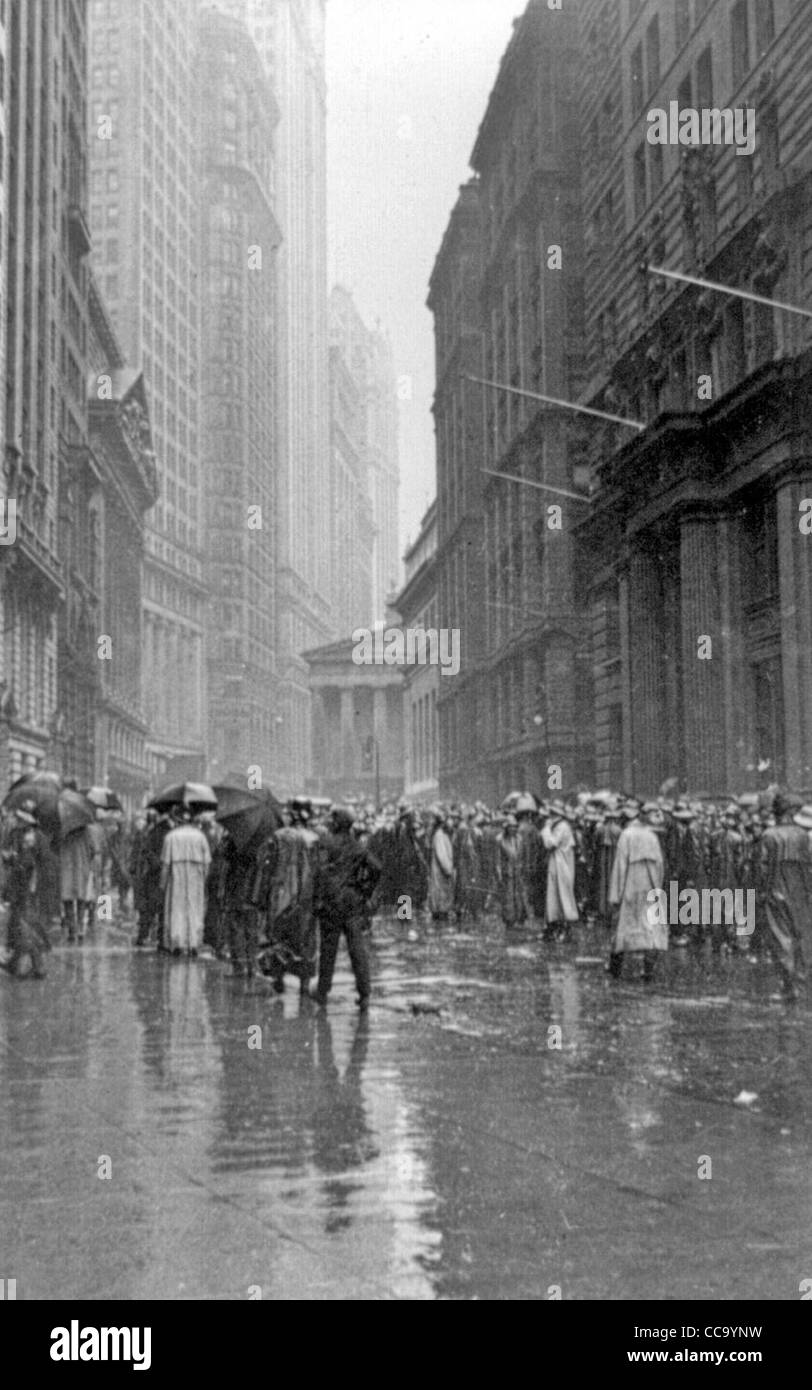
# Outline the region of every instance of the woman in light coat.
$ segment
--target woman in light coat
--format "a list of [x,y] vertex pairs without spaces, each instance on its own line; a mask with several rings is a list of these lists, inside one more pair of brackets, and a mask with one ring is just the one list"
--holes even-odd
[[557,801],[551,805],[551,817],[542,828],[541,834],[544,845],[548,851],[545,939],[566,939],[570,923],[577,922],[579,917],[575,896],[575,839],[565,808],[561,802]]
[[639,951],[644,953],[644,978],[649,981],[653,979],[657,952],[668,950],[668,926],[652,908],[651,890],[662,888],[664,868],[659,838],[654,829],[642,819],[640,802],[629,802],[622,810],[625,826],[619,838],[611,878],[608,898],[610,906],[617,910],[617,921],[608,969],[614,978],[620,977],[625,951]]

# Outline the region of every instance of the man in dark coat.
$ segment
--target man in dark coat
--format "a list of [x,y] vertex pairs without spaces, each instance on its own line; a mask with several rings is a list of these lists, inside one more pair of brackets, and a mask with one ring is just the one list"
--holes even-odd
[[381,873],[381,863],[351,834],[355,816],[348,810],[338,807],[330,816],[330,832],[319,845],[314,900],[320,928],[320,945],[318,983],[313,998],[325,1007],[332,982],[340,937],[345,935],[358,994],[358,1004],[362,1011],[367,1008],[371,989],[370,969],[364,931],[366,909]]
[[172,827],[169,817],[165,815],[156,815],[154,811],[148,811],[144,837],[140,844],[138,858],[139,898],[142,908],[139,912],[139,931],[135,946],[143,946],[147,944],[153,924],[158,923],[158,949],[163,950],[163,891],[161,887],[161,859],[164,840]]
[[801,807],[801,799],[777,794],[774,799],[773,809],[777,824],[766,829],[761,839],[761,878],[768,938],[781,975],[785,998],[790,1002],[798,998],[798,985],[805,983],[807,958],[812,948],[812,858],[808,833],[793,822],[793,816]]
[[42,954],[51,947],[42,923],[45,908],[46,868],[50,851],[47,838],[37,825],[33,803],[25,803],[14,815],[14,821],[3,850],[4,882],[3,893],[9,905],[8,939],[11,955],[4,967],[13,975],[18,976],[24,955],[31,956],[31,978],[43,979]]

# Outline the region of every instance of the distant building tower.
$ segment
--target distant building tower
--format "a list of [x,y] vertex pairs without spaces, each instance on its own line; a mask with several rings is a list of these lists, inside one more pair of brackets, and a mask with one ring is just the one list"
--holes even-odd
[[300,654],[325,642],[335,630],[332,614],[334,586],[330,565],[330,479],[326,209],[326,96],[324,62],[325,0],[227,0],[223,7],[245,18],[268,74],[281,113],[276,135],[276,212],[283,235],[278,260],[278,330],[280,465],[278,493],[278,602],[280,694],[275,717],[279,731],[275,774],[280,791],[300,789],[310,766],[310,695],[307,666]]
[[242,21],[212,9],[203,9],[200,20],[199,75],[201,152],[201,344],[203,364],[202,449],[205,484],[205,574],[210,592],[207,620],[209,772],[215,782],[232,770],[259,765],[270,783],[281,755],[276,717],[279,698],[276,653],[278,638],[277,583],[277,322],[276,257],[281,235],[274,213],[273,140],[278,111],[255,46]]
[[367,626],[373,621],[373,562],[376,534],[369,484],[367,425],[367,390],[369,334],[348,291],[335,287],[330,300],[331,563],[335,595],[333,620],[338,636],[348,636],[357,626]]

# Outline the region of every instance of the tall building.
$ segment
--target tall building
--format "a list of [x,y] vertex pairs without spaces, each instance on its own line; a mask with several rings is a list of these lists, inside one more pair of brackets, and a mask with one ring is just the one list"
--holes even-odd
[[373,570],[376,535],[369,489],[368,385],[371,338],[348,291],[335,286],[330,297],[330,329],[331,569],[336,578],[333,621],[338,632],[346,637],[358,626],[369,626],[377,615],[373,600]]
[[128,363],[142,372],[149,400],[160,492],[147,526],[144,594],[143,673],[154,774],[202,775],[205,759],[205,669],[203,645],[205,606],[201,551],[204,520],[199,419],[200,382],[197,109],[196,57],[197,51],[196,0],[91,0],[91,215],[94,269]]
[[[389,600],[399,586],[401,574],[399,543],[399,468],[397,387],[391,346],[380,326],[368,332],[368,347],[366,418],[368,477],[374,530],[372,606],[375,620],[383,620]],[[335,583],[341,583],[342,570],[340,564]]]
[[259,766],[276,779],[281,744],[278,714],[277,508],[276,477],[278,468],[276,255],[281,236],[275,215],[274,133],[279,113],[253,41],[240,18],[207,7],[201,11],[198,63],[201,146],[200,186],[201,248],[202,459],[205,482],[205,575],[210,591],[207,623],[209,771],[215,782],[233,771]]
[[60,479],[69,467],[72,451],[85,445],[87,433],[86,376],[88,301],[86,7],[82,0],[55,5],[42,0],[13,0],[0,8],[4,60],[0,67],[0,102],[3,108],[3,217],[0,252],[5,280],[2,290],[5,334],[4,473],[5,524],[10,525],[12,502],[16,509],[15,535],[7,531],[0,549],[0,578],[3,625],[0,663],[0,777],[7,778],[60,756],[59,742],[66,726],[66,709],[58,704],[58,633],[65,595],[58,534]]
[[459,787],[461,794],[481,797],[487,697],[487,673],[482,667],[485,650],[485,526],[483,491],[486,480],[480,466],[484,426],[484,397],[464,384],[462,374],[482,375],[484,333],[479,298],[482,270],[481,208],[478,180],[472,179],[461,188],[432,273],[428,303],[435,321],[436,386],[433,405],[436,445],[437,485],[435,582],[439,625],[461,630],[461,670],[438,690],[438,723],[442,720],[443,734],[438,739],[438,777],[443,787]]
[[[407,798],[419,802],[435,800],[439,790],[438,696],[442,685],[456,678],[442,676],[438,664],[416,663],[404,667],[403,697],[404,793]],[[437,505],[433,502],[422,519],[418,535],[404,555],[405,583],[394,602],[402,628],[407,632],[411,629],[436,631],[438,626],[436,553],[437,547],[436,523]]]
[[280,462],[278,497],[278,544],[279,700],[275,716],[279,733],[275,775],[281,791],[293,791],[304,782],[310,761],[310,696],[307,664],[300,654],[323,643],[337,631],[332,612],[335,584],[330,565],[330,474],[326,236],[326,101],[324,59],[325,0],[229,0],[229,9],[245,15],[281,110],[276,136],[276,209],[282,232],[278,264],[278,327]]
[[[158,483],[143,375],[125,363],[97,287],[91,276],[89,306],[89,448],[84,459],[77,459],[75,489],[86,474],[90,484],[86,509],[81,502],[66,507],[61,526],[62,546],[70,536],[79,564],[70,571],[78,614],[89,593],[96,603],[96,625],[84,663],[97,673],[93,767],[88,774],[81,770],[69,744],[78,732],[67,719],[65,768],[81,780],[113,786],[130,814],[142,807],[153,777],[147,749],[148,729],[145,722],[142,650],[145,516],[157,499]],[[88,644],[74,641],[78,652]]]
[[[589,307],[589,403],[644,424],[643,432],[609,424],[589,434],[596,496],[580,532],[581,575],[592,637],[597,779],[649,793],[673,776],[688,790],[718,793],[782,780],[804,791],[812,788],[812,538],[804,532],[804,500],[812,497],[808,419],[812,342],[809,320],[777,308],[652,275],[653,265],[804,307],[812,294],[812,175],[808,147],[812,128],[812,7],[787,0],[718,0],[622,4],[588,0],[579,7],[583,47],[584,191],[588,244],[586,290]],[[755,114],[755,151],[743,154],[728,143],[655,144],[648,141],[648,111],[750,108]]]
[[[511,393],[511,388],[572,400],[582,390],[583,262],[579,184],[579,57],[574,13],[550,10],[544,0],[531,0],[503,57],[470,160],[478,179],[462,190],[432,277],[430,303],[435,315],[437,370],[438,582],[440,627],[461,630],[461,676],[440,685],[440,786],[443,794],[496,797],[514,787],[573,787],[588,774],[586,660],[575,601],[573,535],[581,476],[582,431],[569,413]],[[465,372],[500,384],[487,388],[461,379]]]

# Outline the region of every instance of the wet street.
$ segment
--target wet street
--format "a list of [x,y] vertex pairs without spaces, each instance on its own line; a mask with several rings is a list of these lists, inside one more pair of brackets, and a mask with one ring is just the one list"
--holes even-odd
[[232,980],[215,960],[173,962],[129,949],[127,934],[112,926],[83,946],[53,950],[46,983],[0,978],[0,1137],[2,1278],[15,1278],[21,1299],[548,1299],[560,1288],[563,1299],[798,1299],[801,1279],[812,1276],[809,1152],[812,1067],[807,1006],[788,1009],[771,997],[778,979],[768,965],[675,953],[657,986],[606,980],[598,934],[583,928],[571,946],[542,946],[533,932],[505,933],[497,922],[475,930],[425,928],[410,942],[406,925],[389,920],[374,926],[375,996],[368,1018],[358,1018],[344,947],[328,1014],[300,1001],[296,984],[280,999],[265,985]]

